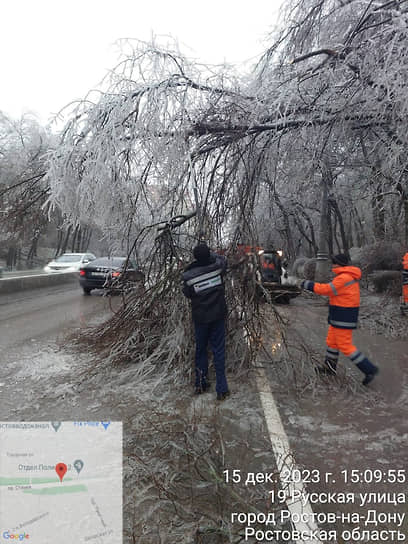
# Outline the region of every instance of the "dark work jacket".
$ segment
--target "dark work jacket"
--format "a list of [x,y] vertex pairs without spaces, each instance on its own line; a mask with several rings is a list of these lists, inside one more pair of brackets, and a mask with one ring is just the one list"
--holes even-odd
[[226,259],[221,256],[212,254],[209,265],[201,265],[196,261],[190,264],[185,270],[182,275],[183,281],[183,292],[185,296],[191,300],[192,314],[193,320],[198,323],[208,323],[224,318],[227,313],[227,309],[225,297],[224,278],[226,271]]

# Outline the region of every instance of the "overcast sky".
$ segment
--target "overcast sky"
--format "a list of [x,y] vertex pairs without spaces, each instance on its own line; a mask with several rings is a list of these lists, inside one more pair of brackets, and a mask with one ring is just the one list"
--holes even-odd
[[0,65],[1,75],[0,98],[0,111],[17,118],[26,111],[34,112],[42,123],[46,123],[50,116],[72,101],[84,97],[89,89],[96,87],[109,69],[115,66],[118,58],[118,49],[112,44],[120,38],[133,38],[149,40],[152,35],[169,35],[178,39],[182,52],[205,63],[217,64],[222,62],[239,63],[256,58],[266,47],[266,38],[276,22],[278,8],[282,0],[110,0],[0,0]]

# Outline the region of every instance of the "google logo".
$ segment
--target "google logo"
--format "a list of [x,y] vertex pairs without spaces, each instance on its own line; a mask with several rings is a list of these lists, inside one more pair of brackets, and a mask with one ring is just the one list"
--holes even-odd
[[2,536],[3,536],[4,539],[9,540],[16,540],[22,541],[30,538],[29,534],[25,533],[26,532],[19,534],[13,534],[8,531],[4,531]]

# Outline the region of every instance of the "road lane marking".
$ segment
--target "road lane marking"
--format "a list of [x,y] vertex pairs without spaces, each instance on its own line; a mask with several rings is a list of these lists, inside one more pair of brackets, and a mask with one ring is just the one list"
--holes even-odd
[[[277,406],[274,400],[267,376],[263,367],[259,366],[255,366],[256,374],[256,382],[263,410],[272,447],[281,480],[284,468],[292,472],[299,469],[295,462],[294,456],[290,447],[288,438],[282,423]],[[294,530],[308,533],[320,530],[314,520],[313,511],[309,500],[293,502],[288,500],[286,506],[291,514],[306,514],[309,523],[301,522],[292,524]],[[298,495],[306,496],[306,490],[303,483],[292,482],[286,489],[288,499],[293,496],[295,490]],[[312,544],[321,544],[321,540],[312,538],[307,540],[298,540],[298,542],[306,542]]]

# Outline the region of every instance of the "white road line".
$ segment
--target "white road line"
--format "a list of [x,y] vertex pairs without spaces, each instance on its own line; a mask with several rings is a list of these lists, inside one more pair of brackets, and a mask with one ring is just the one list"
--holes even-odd
[[[275,456],[280,478],[282,479],[284,469],[289,470],[291,475],[298,468],[291,450],[288,439],[281,420],[278,409],[273,397],[267,376],[263,367],[256,366],[255,370],[256,374],[256,382],[265,416],[267,426],[272,447]],[[295,497],[306,496],[306,490],[302,483],[298,483],[292,482],[285,490],[287,493],[287,508],[291,514],[307,514],[303,517],[309,521],[307,522],[292,523],[294,531],[299,531],[309,534],[313,531],[318,531],[319,527],[314,521],[313,510],[308,500],[304,501],[298,500],[294,503],[291,499],[295,490]],[[306,542],[309,544],[319,544],[323,541],[313,538],[305,540],[297,540],[297,542]]]

